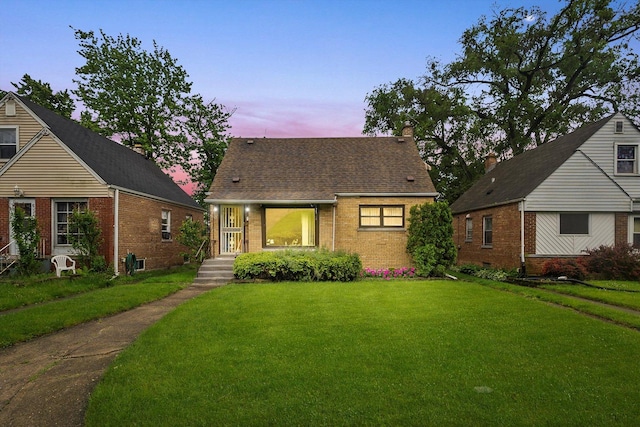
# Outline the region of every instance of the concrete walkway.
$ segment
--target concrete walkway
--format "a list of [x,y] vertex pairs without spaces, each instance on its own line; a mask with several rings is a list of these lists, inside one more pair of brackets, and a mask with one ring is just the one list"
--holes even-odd
[[82,324],[5,349],[0,350],[0,426],[82,426],[90,394],[116,355],[136,339],[140,333],[183,302],[220,285],[216,284],[194,284],[168,297],[110,317]]

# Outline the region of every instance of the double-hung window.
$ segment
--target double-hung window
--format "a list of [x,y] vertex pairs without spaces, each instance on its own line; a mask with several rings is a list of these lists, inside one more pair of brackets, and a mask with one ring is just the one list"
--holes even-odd
[[71,216],[74,211],[79,211],[83,212],[87,210],[87,201],[56,201],[54,206],[55,214],[55,226],[56,234],[55,239],[56,245],[71,245],[70,235],[79,236],[79,231],[71,226],[70,221]]
[[13,126],[9,127],[4,126],[0,128],[0,159],[10,159],[16,154],[17,150],[17,133],[18,135],[17,127]]
[[633,220],[633,247],[637,249],[640,249],[640,217],[634,217]]
[[492,221],[492,216],[486,216],[484,217],[483,218],[483,246],[490,247],[492,246],[492,240],[493,242],[492,235],[493,228]]
[[472,218],[466,218],[465,240],[465,241],[470,242],[472,241],[473,231],[473,223]]
[[171,240],[171,212],[168,210],[162,210],[161,223],[161,234],[162,240]]
[[616,147],[616,174],[638,174],[638,145],[629,145],[617,144]]
[[400,228],[404,227],[404,206],[400,205],[401,206],[360,206],[360,227],[364,228],[371,227],[379,227]]

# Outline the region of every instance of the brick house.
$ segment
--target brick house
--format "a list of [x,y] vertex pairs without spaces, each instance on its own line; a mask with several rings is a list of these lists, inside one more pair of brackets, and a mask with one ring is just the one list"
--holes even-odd
[[64,117],[10,92],[0,100],[0,248],[17,256],[17,250],[11,240],[10,213],[18,206],[37,218],[42,237],[39,250],[41,258],[62,254],[73,256],[73,249],[69,243],[68,215],[75,209],[88,209],[96,213],[102,233],[103,242],[101,253],[116,272],[124,270],[122,259],[130,252],[136,254],[139,269],[156,269],[184,263],[181,254],[186,249],[172,239],[186,217],[202,222],[204,210],[152,161],[140,153],[97,134]]
[[410,207],[433,201],[437,194],[414,142],[412,128],[406,126],[401,137],[319,138],[278,139],[274,138],[236,138],[232,140],[205,201],[210,204],[212,255],[292,248],[323,248],[358,253],[365,267],[376,268],[395,268],[410,265],[412,261],[406,251],[406,230]]
[[623,115],[618,113],[582,127],[571,133],[500,163],[491,155],[485,162],[486,172],[480,180],[451,205],[454,220],[454,241],[458,248],[458,264],[470,263],[500,268],[524,268],[527,274],[540,274],[543,263],[548,259],[562,257],[574,258],[584,256],[586,249],[629,243],[640,246],[640,131]]

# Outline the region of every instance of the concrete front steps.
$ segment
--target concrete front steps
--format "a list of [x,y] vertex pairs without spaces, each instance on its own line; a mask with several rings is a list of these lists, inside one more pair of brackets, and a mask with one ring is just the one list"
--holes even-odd
[[234,279],[232,268],[235,259],[235,255],[222,255],[215,258],[210,258],[204,261],[198,271],[196,278],[194,279],[194,283],[199,284],[226,284]]

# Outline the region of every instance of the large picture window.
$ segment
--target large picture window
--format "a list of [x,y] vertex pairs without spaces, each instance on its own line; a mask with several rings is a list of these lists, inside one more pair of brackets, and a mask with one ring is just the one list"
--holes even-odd
[[79,235],[78,229],[71,229],[69,222],[71,214],[75,211],[87,211],[87,201],[57,201],[55,204],[55,219],[56,241],[56,245],[71,245],[69,235]]
[[616,174],[638,174],[638,159],[637,155],[638,147],[637,145],[616,145]]
[[404,206],[360,206],[360,227],[395,227],[400,228],[404,227]]
[[277,207],[268,207],[264,209],[265,221],[265,245],[277,247],[313,247],[317,245],[316,240],[316,213],[315,208]]
[[0,159],[9,159],[15,155],[17,150],[17,129],[14,127],[0,127]]
[[583,213],[561,213],[559,217],[559,229],[560,235],[589,235],[589,214]]

